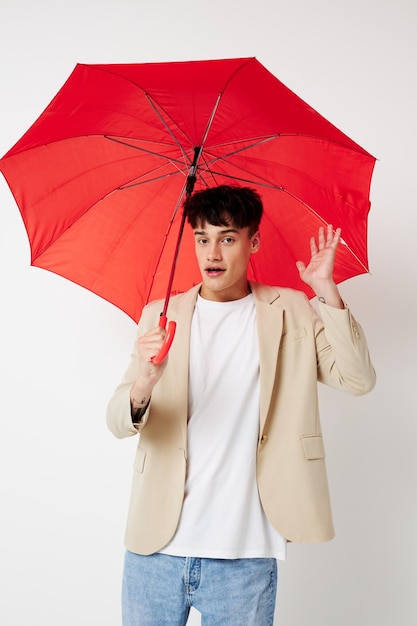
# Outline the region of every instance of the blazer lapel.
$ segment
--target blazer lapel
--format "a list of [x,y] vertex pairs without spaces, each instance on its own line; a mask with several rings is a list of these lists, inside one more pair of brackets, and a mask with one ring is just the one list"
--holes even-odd
[[261,436],[266,422],[275,380],[276,368],[280,343],[283,327],[283,309],[279,303],[280,294],[276,289],[255,284],[250,284],[255,298],[256,307],[258,339],[260,366],[260,434]]
[[173,363],[175,363],[172,374],[175,380],[175,393],[178,400],[175,404],[178,408],[178,416],[180,420],[186,427],[187,421],[180,418],[188,415],[188,394],[189,360],[191,325],[192,317],[200,286],[200,284],[170,301],[169,307],[167,315],[169,320],[177,322],[175,337],[171,349]]

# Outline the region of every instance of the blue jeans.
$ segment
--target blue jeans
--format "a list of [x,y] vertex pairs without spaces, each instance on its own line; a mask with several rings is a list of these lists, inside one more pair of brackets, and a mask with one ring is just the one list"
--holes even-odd
[[182,626],[186,624],[191,606],[202,614],[202,626],[273,626],[277,586],[277,567],[276,560],[272,558],[253,558],[232,560],[176,557],[157,553],[149,556],[139,555],[126,551],[123,578],[122,601],[123,626]]

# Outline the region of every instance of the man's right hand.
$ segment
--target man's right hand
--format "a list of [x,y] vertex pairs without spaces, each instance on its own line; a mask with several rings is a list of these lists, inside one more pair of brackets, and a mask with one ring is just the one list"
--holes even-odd
[[154,387],[162,375],[168,360],[167,358],[160,364],[157,365],[153,363],[152,358],[159,353],[165,338],[166,330],[158,326],[137,339],[137,343],[139,366],[139,372],[138,377],[131,389],[130,396],[133,412],[146,406],[151,396]]

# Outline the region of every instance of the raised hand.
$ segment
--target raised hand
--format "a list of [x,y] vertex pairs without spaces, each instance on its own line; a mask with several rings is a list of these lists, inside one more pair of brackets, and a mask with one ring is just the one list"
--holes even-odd
[[312,288],[321,301],[336,307],[341,308],[344,306],[333,278],[333,274],[336,251],[340,241],[341,233],[341,229],[337,228],[334,232],[333,227],[330,223],[326,229],[323,227],[319,228],[317,240],[314,236],[310,240],[310,245],[311,257],[307,266],[303,261],[298,261],[296,264],[301,279]]

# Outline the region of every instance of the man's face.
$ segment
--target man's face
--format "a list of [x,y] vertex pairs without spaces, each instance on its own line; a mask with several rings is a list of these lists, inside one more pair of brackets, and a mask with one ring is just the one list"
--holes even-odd
[[249,293],[247,277],[247,268],[251,255],[259,250],[260,244],[259,231],[250,237],[248,228],[238,229],[231,224],[224,226],[216,226],[206,223],[198,225],[194,231],[196,255],[203,282],[200,295],[205,299],[219,301],[228,301],[240,299]]

